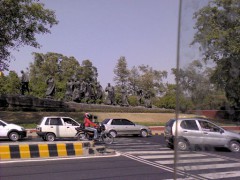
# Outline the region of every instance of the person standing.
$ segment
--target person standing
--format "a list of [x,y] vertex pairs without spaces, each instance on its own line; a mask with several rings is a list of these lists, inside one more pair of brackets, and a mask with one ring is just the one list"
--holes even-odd
[[29,94],[29,77],[27,73],[25,73],[22,69],[21,72],[22,75],[21,80],[21,94],[24,95],[25,93],[26,90]]

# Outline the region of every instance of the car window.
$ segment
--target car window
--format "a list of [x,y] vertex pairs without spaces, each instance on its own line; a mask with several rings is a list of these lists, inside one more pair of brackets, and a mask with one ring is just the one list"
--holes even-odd
[[195,120],[183,120],[180,125],[183,129],[194,130],[199,130],[198,126],[197,125]]
[[113,119],[111,123],[111,125],[123,125],[121,120],[119,119]]
[[123,126],[124,125],[134,125],[134,123],[126,119],[122,119]]
[[48,118],[45,124],[46,125],[63,125],[61,119],[59,118]]
[[69,118],[63,118],[63,120],[66,126],[67,125],[78,126],[78,123]]
[[220,132],[220,128],[217,126],[209,122],[205,121],[203,121],[199,120],[199,123],[202,129],[202,130],[207,131],[216,132]]

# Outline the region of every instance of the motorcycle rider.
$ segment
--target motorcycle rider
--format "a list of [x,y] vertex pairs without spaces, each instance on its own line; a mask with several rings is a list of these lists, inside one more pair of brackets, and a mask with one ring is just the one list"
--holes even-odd
[[96,140],[98,135],[97,129],[93,127],[98,127],[98,125],[94,123],[90,120],[91,116],[91,114],[89,113],[85,113],[84,121],[85,129],[90,130],[88,131],[93,131],[94,132],[94,136],[93,139]]

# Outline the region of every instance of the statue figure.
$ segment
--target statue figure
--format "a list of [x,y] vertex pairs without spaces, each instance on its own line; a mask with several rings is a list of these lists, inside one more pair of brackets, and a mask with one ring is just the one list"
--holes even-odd
[[88,103],[90,102],[94,103],[95,101],[95,96],[94,87],[93,83],[89,80],[88,79],[88,83],[87,83],[85,96],[87,104]]
[[85,97],[85,95],[87,91],[87,83],[83,80],[81,81],[80,90],[80,100],[82,101]]
[[73,101],[78,102],[80,102],[80,93],[81,83],[80,82],[76,77],[75,80],[73,84],[73,88],[74,86],[73,91],[72,97]]
[[137,98],[138,106],[141,106],[144,102],[144,94],[142,89],[138,89],[137,92]]
[[65,97],[65,101],[71,101],[72,100],[73,88],[73,80],[72,82],[71,78],[69,78],[66,84],[66,90]]
[[51,75],[46,81],[47,86],[46,95],[47,98],[51,98],[52,99],[55,94],[55,82],[53,77]]
[[98,82],[97,81],[96,88],[96,99],[102,100],[103,96],[103,89],[100,83]]
[[126,90],[125,86],[122,85],[121,92],[122,96],[121,97],[122,102],[121,103],[122,106],[129,106],[128,97],[127,88]]
[[148,108],[152,108],[151,97],[151,92],[149,91],[148,90],[144,96],[145,100],[145,107]]
[[21,80],[21,94],[24,95],[25,93],[26,90],[29,94],[29,77],[27,73],[25,73],[22,69],[21,72],[22,75]]
[[110,83],[107,84],[109,85],[105,88],[105,92],[107,92],[106,104],[109,105],[115,105],[116,104],[115,101],[115,90],[113,86],[112,87]]

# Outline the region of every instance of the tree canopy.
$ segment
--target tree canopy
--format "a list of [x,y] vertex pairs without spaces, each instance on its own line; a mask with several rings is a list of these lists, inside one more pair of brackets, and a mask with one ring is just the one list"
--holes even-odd
[[195,29],[197,30],[194,37],[192,44],[198,43],[203,51],[204,61],[213,61],[216,65],[211,80],[220,88],[224,89],[227,97],[234,105],[240,106],[240,80],[239,82],[240,74],[240,4],[239,0],[214,0],[194,14],[194,18],[196,19]]
[[10,50],[14,49],[15,50],[24,45],[28,45],[37,48],[41,45],[37,42],[36,37],[37,34],[43,34],[50,33],[50,28],[58,23],[56,19],[54,11],[44,8],[44,4],[39,3],[37,0],[1,0],[0,3],[0,58],[0,62],[5,64],[4,69],[8,70],[9,63],[11,60],[11,54]]

